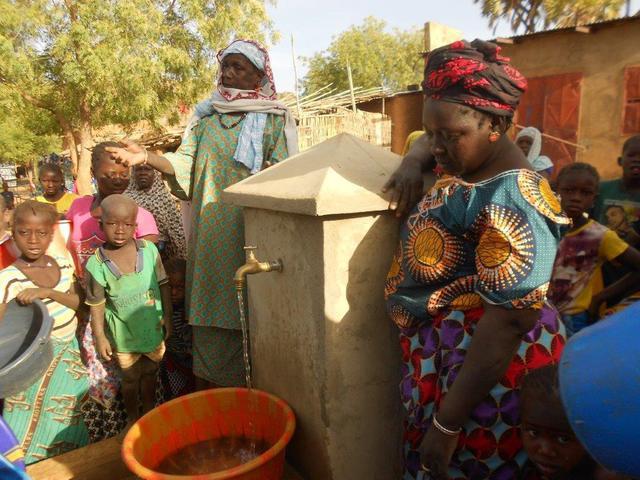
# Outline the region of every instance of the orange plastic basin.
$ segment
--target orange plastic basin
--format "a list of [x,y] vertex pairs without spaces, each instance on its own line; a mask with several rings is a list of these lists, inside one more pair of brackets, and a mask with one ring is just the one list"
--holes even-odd
[[[237,480],[280,480],[283,474],[285,449],[293,434],[295,427],[295,417],[291,408],[282,400],[270,394],[254,389],[250,391],[243,388],[226,388],[198,392],[172,400],[152,410],[138,421],[126,435],[122,448],[123,459],[128,468],[140,478],[154,480],[183,480],[187,479],[210,480],[232,479]],[[204,475],[169,475],[153,471],[166,457],[186,446],[225,436],[242,436],[264,439],[271,447],[258,457],[237,467]]]

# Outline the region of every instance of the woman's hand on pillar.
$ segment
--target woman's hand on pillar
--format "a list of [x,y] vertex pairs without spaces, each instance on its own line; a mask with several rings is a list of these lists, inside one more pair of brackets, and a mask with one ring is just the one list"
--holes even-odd
[[126,140],[120,142],[126,146],[124,148],[118,147],[106,147],[105,149],[117,163],[120,163],[127,167],[131,167],[145,162],[148,154],[144,148],[133,142]]
[[389,180],[383,187],[383,192],[392,191],[391,198],[389,204],[389,209],[395,211],[397,217],[401,217],[407,214],[413,208],[423,195],[424,182],[421,165],[405,158],[399,168],[394,172]]
[[431,168],[435,167],[435,160],[431,152],[431,143],[427,135],[425,134],[414,141],[409,151],[402,161],[398,169],[394,172],[389,180],[383,187],[383,193],[392,190],[392,194],[389,205],[389,209],[395,211],[397,217],[401,217],[409,213],[409,212],[423,196],[424,184],[423,174]]

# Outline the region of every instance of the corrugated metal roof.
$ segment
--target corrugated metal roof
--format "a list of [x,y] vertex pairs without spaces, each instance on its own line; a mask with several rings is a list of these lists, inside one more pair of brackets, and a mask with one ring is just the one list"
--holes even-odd
[[[511,37],[500,37],[503,38],[507,38],[513,40],[519,40],[528,39],[532,37],[545,35],[550,33],[571,32],[575,31],[577,27],[584,27],[598,29],[604,27],[608,27],[620,24],[634,22],[640,22],[640,11],[638,13],[632,16],[617,18],[618,19],[600,21],[588,24],[568,27],[562,27],[545,30],[528,34],[509,36]],[[499,38],[493,40],[499,42]]]

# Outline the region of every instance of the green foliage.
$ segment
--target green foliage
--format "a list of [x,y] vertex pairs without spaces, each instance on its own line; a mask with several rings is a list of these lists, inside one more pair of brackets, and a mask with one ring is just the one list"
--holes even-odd
[[60,136],[49,133],[56,130],[55,124],[53,120],[46,112],[35,110],[17,98],[0,98],[0,163],[28,164],[45,154],[60,151],[61,147]]
[[180,103],[190,104],[210,91],[215,67],[215,53],[238,35],[264,41],[272,38],[272,26],[267,17],[264,0],[66,0],[0,0],[0,82],[32,98],[40,106],[60,113],[75,127],[88,120],[93,127],[111,123],[130,123],[143,119],[152,120],[175,110]]
[[482,14],[489,19],[489,25],[494,28],[502,20],[507,20],[514,34],[519,31],[525,34],[554,27],[566,27],[613,19],[619,16],[626,0],[489,0],[473,0],[482,5]]
[[67,139],[77,138],[81,145],[78,163],[78,178],[81,192],[89,191],[89,148],[92,143],[92,128],[115,123],[126,126],[141,120],[155,121],[160,118],[176,119],[180,105],[192,104],[211,90],[216,66],[215,53],[237,36],[253,38],[261,41],[273,40],[274,33],[266,12],[264,0],[0,0],[0,94],[16,93],[33,106],[50,112]]
[[337,90],[345,90],[349,88],[347,62],[351,65],[354,87],[369,88],[383,85],[393,90],[405,89],[408,85],[421,82],[423,63],[420,53],[423,49],[422,31],[418,28],[408,31],[394,30],[388,33],[385,21],[372,17],[367,17],[361,25],[353,26],[334,38],[328,49],[305,59],[308,66],[308,72],[303,81],[303,86],[306,93],[311,93],[331,83]]
[[546,18],[557,27],[568,27],[618,18],[625,3],[625,0],[577,0],[572,2],[556,0],[546,2],[545,8],[547,13]]

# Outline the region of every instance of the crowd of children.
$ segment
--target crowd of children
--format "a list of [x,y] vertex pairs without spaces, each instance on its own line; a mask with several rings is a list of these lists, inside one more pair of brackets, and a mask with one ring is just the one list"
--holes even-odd
[[[640,252],[635,247],[639,245],[640,211],[640,134],[628,139],[624,144],[618,162],[622,168],[622,178],[602,182],[596,169],[589,164],[578,162],[567,165],[558,173],[555,182],[555,189],[560,197],[562,208],[572,222],[559,243],[550,284],[549,298],[560,314],[569,336],[621,310],[640,298]],[[521,431],[524,449],[529,459],[523,474],[523,480],[552,480],[556,479],[579,480],[623,480],[629,477],[609,471],[596,463],[580,443],[570,426],[560,398],[557,364],[532,371],[524,378],[521,388]]]
[[[92,197],[80,197],[64,191],[62,172],[56,165],[46,164],[40,170],[41,195],[32,200],[26,200],[10,210],[5,207],[4,198],[0,197],[0,315],[10,300],[25,306],[37,299],[43,301],[54,321],[52,336],[55,357],[44,382],[36,382],[27,390],[3,399],[2,415],[21,442],[27,464],[86,445],[101,438],[107,426],[104,420],[96,421],[90,399],[94,366],[82,345],[81,322],[90,319],[96,352],[106,364],[112,363],[117,367],[120,393],[113,409],[103,402],[103,411],[118,413],[117,403],[123,404],[127,427],[156,405],[157,399],[168,400],[194,391],[190,333],[185,314],[185,258],[173,257],[165,260],[166,270],[151,234],[144,239],[139,234],[139,208],[135,201],[114,189],[109,196],[103,190],[97,211],[86,209],[93,223],[77,222],[79,204]],[[68,214],[83,228],[82,234],[101,241],[91,254],[87,253],[80,277],[77,256],[72,257],[64,246],[54,245],[56,236],[61,236],[59,229]],[[124,434],[127,429],[115,418],[113,422]],[[100,172],[100,158],[94,161],[94,172]],[[145,233],[153,233],[150,226]]]
[[[191,327],[186,320],[185,300],[186,260],[178,255],[162,259],[156,245],[158,237],[153,216],[124,193],[129,183],[130,169],[110,156],[108,147],[119,148],[118,144],[104,144],[94,148],[92,166],[98,189],[96,196],[79,197],[65,191],[62,170],[48,163],[39,172],[42,195],[11,208],[0,195],[0,314],[11,300],[24,305],[41,299],[53,317],[54,359],[45,382],[37,382],[25,391],[5,399],[2,414],[22,442],[28,464],[90,443],[95,438],[84,420],[88,414],[85,404],[92,376],[91,363],[83,356],[82,337],[76,334],[80,325],[89,323],[97,355],[106,362],[114,361],[118,370],[119,388],[128,426],[156,405],[160,384],[164,400],[191,393],[195,388]],[[577,333],[640,298],[640,185],[640,134],[625,141],[619,161],[623,177],[602,183],[596,169],[585,163],[571,163],[556,174],[554,187],[559,196],[564,214],[571,220],[559,244],[552,271],[548,298],[560,314],[569,336]],[[522,474],[523,480],[590,479],[624,479],[596,464],[572,432],[559,396],[557,365],[552,364],[529,372],[521,385],[521,437],[528,460]],[[541,156],[541,132],[531,128],[522,130],[516,142],[541,175],[552,176],[549,158]],[[51,250],[57,224],[62,217],[77,224],[69,245],[76,241],[76,264]],[[401,325],[407,342],[413,342],[412,336],[425,337],[408,324]],[[529,171],[523,180],[540,177]],[[508,174],[499,178],[508,182]]]
[[565,233],[559,245],[552,275],[549,298],[561,314],[569,336],[633,302],[640,290],[637,286],[640,279],[640,252],[635,248],[640,209],[634,209],[636,193],[633,189],[640,170],[633,167],[635,161],[640,168],[640,136],[634,136],[625,142],[619,162],[623,171],[623,178],[607,182],[601,182],[598,172],[589,164],[577,162],[564,167],[557,175],[555,187],[560,197],[563,210],[572,219],[572,225]]

